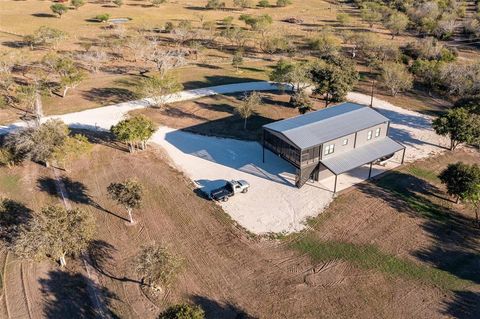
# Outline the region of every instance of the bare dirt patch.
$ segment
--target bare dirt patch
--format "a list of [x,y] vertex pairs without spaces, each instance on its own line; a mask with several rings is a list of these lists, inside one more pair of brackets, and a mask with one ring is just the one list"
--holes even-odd
[[[105,146],[97,146],[90,158],[82,160],[68,175],[70,179],[83,187],[71,189],[70,199],[77,205],[86,206],[96,214],[99,232],[96,243],[96,250],[91,251],[92,257],[97,263],[104,289],[115,296],[108,301],[110,309],[121,318],[152,318],[167,305],[187,299],[200,304],[206,309],[209,318],[236,318],[246,314],[261,318],[310,318],[319,316],[329,318],[347,317],[370,318],[374,314],[380,317],[440,317],[443,292],[435,288],[398,278],[388,278],[379,273],[362,270],[344,263],[311,264],[305,257],[299,256],[276,242],[256,240],[234,226],[218,206],[197,196],[183,175],[168,166],[163,155],[152,150],[133,155]],[[131,261],[140,246],[154,241],[168,246],[186,260],[186,270],[165,295],[153,295],[141,288],[135,275],[131,270]],[[106,198],[106,187],[110,182],[121,180],[128,177],[135,177],[145,185],[147,190],[145,206],[135,214],[139,223],[134,227],[126,227],[124,223],[124,212]]]

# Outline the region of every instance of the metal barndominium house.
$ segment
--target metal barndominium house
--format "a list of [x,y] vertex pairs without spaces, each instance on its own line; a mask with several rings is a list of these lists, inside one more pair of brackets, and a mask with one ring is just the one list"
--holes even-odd
[[373,109],[362,105],[351,103],[344,103],[339,105],[284,120],[279,121],[263,126],[263,160],[265,160],[265,148],[280,156],[294,166],[297,171],[296,186],[300,188],[311,179],[316,181],[334,175],[335,179],[334,193],[337,191],[337,176],[369,163],[369,171],[368,178],[371,178],[373,162],[388,158],[403,150],[401,163],[403,164],[405,153],[405,147],[388,136],[390,125],[390,120]]

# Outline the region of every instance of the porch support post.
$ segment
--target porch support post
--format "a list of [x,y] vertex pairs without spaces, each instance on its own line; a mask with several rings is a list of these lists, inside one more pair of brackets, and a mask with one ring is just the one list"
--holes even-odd
[[337,187],[337,183],[338,175],[335,174],[335,178],[334,191],[334,196],[336,193]]
[[404,147],[403,152],[401,163],[403,166],[404,162],[406,150],[406,147],[405,149]]
[[370,163],[369,172],[368,179],[372,178],[371,177],[372,170],[373,162]]
[[262,163],[265,163],[265,132],[266,131],[262,130]]

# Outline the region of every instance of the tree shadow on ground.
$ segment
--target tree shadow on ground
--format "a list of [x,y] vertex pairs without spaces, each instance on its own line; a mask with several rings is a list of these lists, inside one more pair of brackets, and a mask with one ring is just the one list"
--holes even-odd
[[14,243],[19,234],[20,227],[27,225],[31,220],[33,211],[31,210],[22,203],[10,199],[6,199],[0,202],[0,240],[1,240],[8,244],[6,245]]
[[450,317],[460,319],[478,319],[480,312],[480,293],[471,291],[454,291],[454,294],[452,300],[444,301],[443,306],[444,304],[445,309],[441,310],[444,314]]
[[89,255],[92,267],[94,267],[98,272],[107,277],[111,279],[123,282],[132,282],[141,285],[143,284],[140,280],[132,279],[122,276],[123,277],[115,276],[106,269],[115,269],[113,254],[118,251],[114,246],[107,242],[102,240],[93,240],[89,245],[87,249],[87,254]]
[[[102,317],[120,318],[108,309],[112,301],[118,299],[116,295],[105,288],[99,286],[94,282],[82,274],[58,270],[53,270],[48,273],[48,278],[43,278],[39,279],[40,286],[41,291],[44,297],[44,307],[43,312],[45,317],[50,319],[67,318],[77,318],[82,319]],[[93,304],[92,299],[92,287],[101,293],[96,296],[99,298],[95,301],[98,305]]]
[[32,14],[31,15],[31,16],[43,18],[56,18],[56,15],[48,13],[34,13]]
[[[272,120],[256,115],[249,120],[248,125],[249,130],[243,130],[243,120],[233,116],[192,126],[181,130],[177,130],[166,133],[165,137],[165,141],[185,154],[193,156],[249,174],[275,182],[289,186],[293,186],[292,182],[283,176],[284,173],[294,173],[294,167],[269,151],[265,149],[265,154],[266,158],[264,163],[262,157],[262,145],[256,142],[261,136],[261,126]],[[197,135],[228,137],[228,141],[217,138],[201,138]],[[184,131],[195,133],[198,135],[184,133]]]
[[190,297],[190,298],[193,303],[200,306],[205,312],[205,319],[215,319],[219,318],[226,319],[256,319],[258,318],[249,314],[243,309],[232,303],[228,302],[220,302],[209,298],[204,296],[194,295]]
[[469,218],[453,209],[445,193],[427,181],[406,173],[395,171],[389,173],[373,184],[369,183],[359,184],[358,188],[365,194],[383,199],[387,203],[398,212],[416,218],[423,219],[421,226],[435,242],[432,246],[412,253],[417,258],[437,268],[448,272],[462,279],[469,280],[476,283],[480,283],[480,270],[477,266],[480,262],[480,256],[478,252],[478,244],[476,240],[480,235],[480,229],[473,227],[473,219]]
[[220,137],[237,139],[251,141],[260,141],[262,137],[262,126],[273,122],[273,120],[260,115],[258,113],[254,113],[247,121],[247,128],[244,130],[244,120],[237,114],[234,113],[230,116],[210,121],[187,127],[182,129],[185,131],[203,135]]
[[[60,177],[60,181],[64,186],[67,193],[63,195],[70,201],[74,203],[79,204],[89,205],[99,210],[114,216],[125,221],[129,220],[112,212],[104,208],[91,198],[91,197],[88,193],[88,189],[84,183],[78,181],[74,181],[70,178],[65,176]],[[56,179],[44,176],[37,179],[37,186],[39,190],[45,192],[50,195],[62,199],[61,192],[58,191],[56,184]]]
[[231,84],[246,82],[261,82],[262,80],[257,79],[253,78],[238,76],[240,77],[224,76],[206,76],[204,81],[188,81],[183,84],[185,90],[204,88],[206,87]]
[[93,88],[89,90],[82,93],[82,97],[88,100],[98,103],[102,105],[119,103],[129,101],[135,99],[135,95],[130,89],[111,87],[106,88]]
[[17,40],[19,41],[4,41],[3,40],[2,45],[7,47],[10,48],[22,48],[30,46],[26,43],[26,42],[22,40]]
[[[455,210],[445,193],[427,181],[402,172],[395,171],[388,174],[374,183],[359,184],[357,188],[367,195],[380,198],[401,214],[407,214],[412,217],[424,219],[421,225],[422,229],[428,233],[433,242],[431,246],[412,252],[413,256],[435,268],[445,271],[459,278],[470,282],[477,287],[480,282],[480,256],[478,249],[480,234],[480,230],[473,226],[473,219]],[[452,299],[444,300],[445,309],[444,313],[455,318],[465,319],[478,318],[480,301],[480,293],[467,290],[456,290]]]
[[[95,205],[94,202],[89,195],[87,187],[81,182],[72,180],[71,178],[64,176],[59,179],[63,183],[68,194],[65,194],[69,201],[73,202],[78,204]],[[54,178],[44,176],[37,179],[37,186],[39,190],[45,192],[50,195],[55,197],[60,197],[56,187],[56,182]]]
[[128,147],[124,144],[118,142],[115,138],[113,134],[108,131],[102,130],[96,130],[92,128],[91,129],[71,128],[73,134],[80,134],[85,135],[90,143],[95,144],[106,146],[118,150],[128,152]]

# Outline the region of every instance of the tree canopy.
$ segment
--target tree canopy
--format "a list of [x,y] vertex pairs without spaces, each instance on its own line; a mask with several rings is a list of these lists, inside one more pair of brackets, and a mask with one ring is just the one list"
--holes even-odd
[[256,108],[258,108],[262,103],[261,97],[259,93],[255,91],[254,91],[249,94],[245,96],[242,102],[238,105],[236,110],[240,117],[244,119],[244,129],[248,128],[247,127],[247,119],[254,114]]
[[141,251],[139,252],[134,261],[136,273],[142,277],[142,281],[155,290],[162,290],[162,288],[167,288],[174,280],[183,266],[183,261],[164,247],[155,244],[142,247]]
[[187,304],[178,304],[168,308],[158,316],[158,319],[205,319],[205,314],[200,306],[194,306]]
[[140,208],[142,203],[143,197],[143,187],[140,183],[135,180],[128,179],[122,182],[116,182],[112,183],[107,187],[107,191],[110,198],[114,200],[119,204],[125,207],[128,213],[130,223],[134,223],[133,219],[132,210],[135,209]]
[[141,80],[138,85],[136,89],[138,95],[142,98],[150,98],[154,102],[155,106],[164,107],[168,101],[168,97],[173,94],[177,93],[183,89],[183,86],[178,80],[172,73],[167,73],[163,75],[155,75]]
[[461,162],[449,165],[446,169],[442,171],[438,178],[446,185],[448,194],[455,196],[459,200],[469,201],[475,209],[477,225],[480,206],[480,168],[477,164],[471,165],[465,164]]
[[138,115],[130,118],[125,119],[121,121],[117,124],[111,127],[110,131],[114,134],[117,139],[122,142],[127,144],[130,152],[134,152],[137,148],[144,149],[146,148],[146,143],[152,136],[156,129],[154,123],[146,117],[142,115]]
[[44,163],[48,165],[53,158],[53,154],[57,149],[62,147],[69,133],[69,129],[62,121],[55,119],[51,119],[41,125],[37,128],[27,128],[21,129],[8,135],[6,139],[6,147],[11,150],[14,155],[18,158],[31,160]]
[[300,63],[290,62],[282,59],[277,62],[270,74],[270,80],[280,83],[280,84],[285,83],[290,84],[295,91],[300,91],[306,88],[312,84],[312,81],[310,75],[310,65],[306,63]]
[[359,75],[355,68],[355,65],[353,61],[340,55],[332,55],[319,60],[314,63],[311,69],[310,74],[312,80],[315,86],[314,92],[317,94],[325,95],[325,100],[327,107],[330,102],[338,102],[343,101],[349,91],[351,91],[359,78]]
[[459,108],[454,108],[449,110],[444,114],[440,116],[433,121],[432,125],[437,134],[449,137],[451,142],[450,150],[454,150],[459,144],[464,143],[476,145],[480,145],[480,115],[468,111],[467,109],[461,107]]
[[66,266],[65,256],[77,255],[85,250],[88,246],[93,237],[95,230],[95,225],[93,215],[88,211],[76,208],[74,209],[66,209],[60,206],[46,206],[40,213],[32,215],[31,221],[27,224],[21,227],[18,238],[15,240],[14,247],[16,254],[22,257],[37,260],[46,258],[47,256],[59,261],[61,266]]

